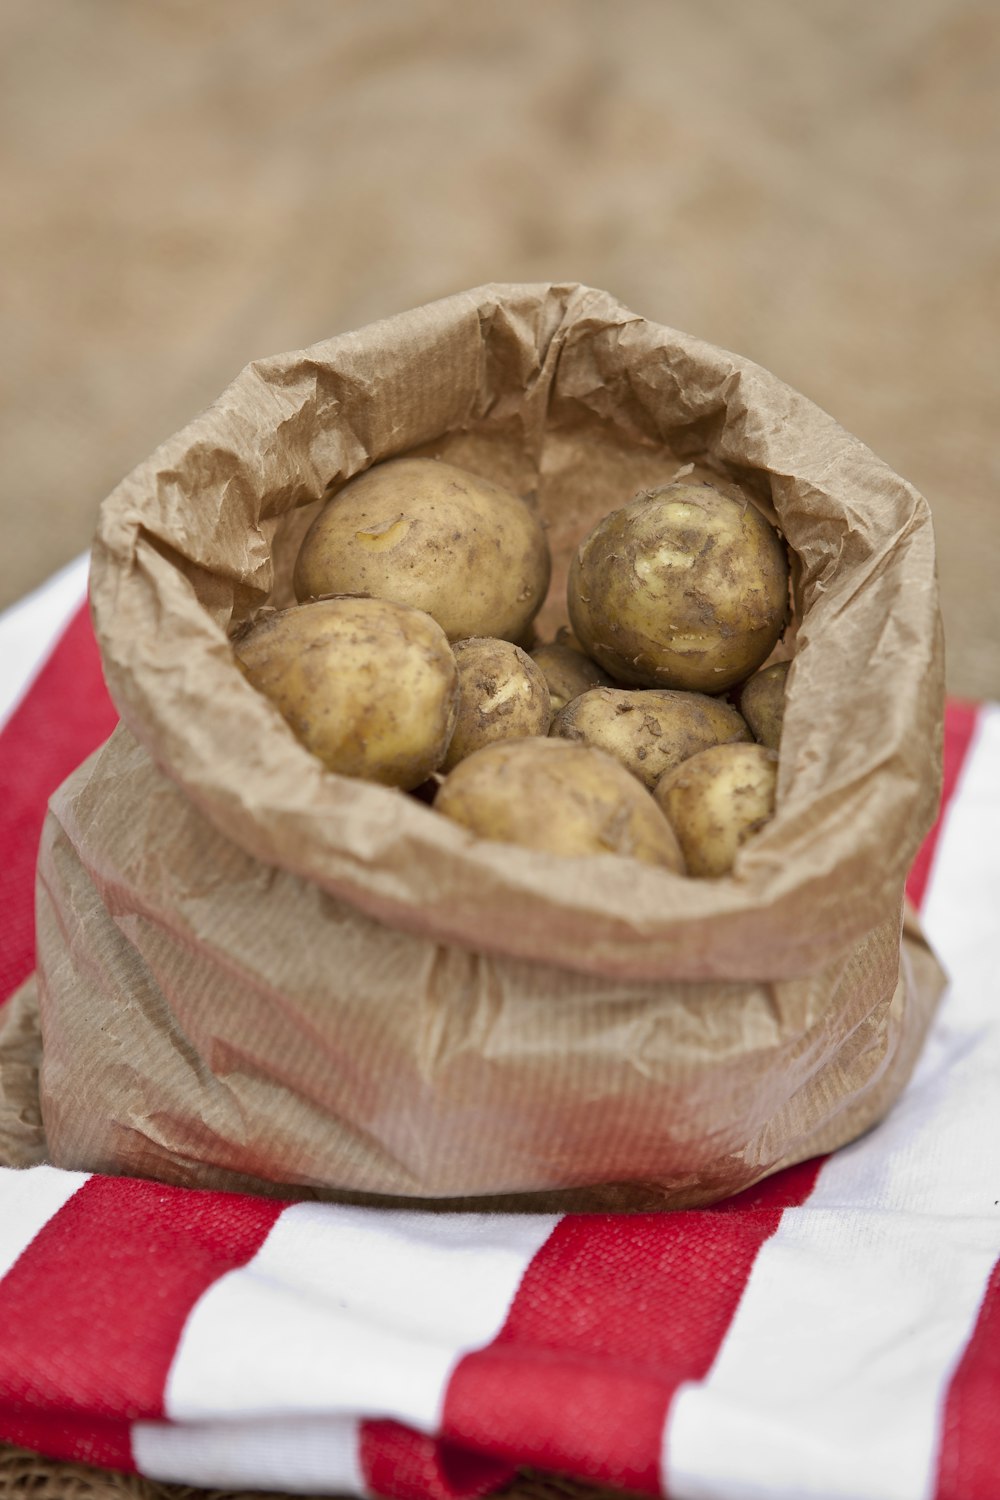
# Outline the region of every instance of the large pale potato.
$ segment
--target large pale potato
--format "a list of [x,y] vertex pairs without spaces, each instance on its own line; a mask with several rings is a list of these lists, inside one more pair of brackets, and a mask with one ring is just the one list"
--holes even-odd
[[779,747],[783,723],[786,680],[790,663],[786,661],[774,664],[756,673],[742,688],[739,699],[740,709],[757,742],[777,751]]
[[333,772],[406,789],[418,786],[442,763],[452,734],[458,708],[458,671],[444,632],[427,614],[405,605],[370,598],[336,598],[293,607],[262,620],[233,646],[237,660],[248,680],[274,703],[296,736]]
[[487,638],[474,638],[456,643],[453,649],[459,676],[459,706],[455,729],[441,770],[448,771],[472,753],[497,740],[545,735],[551,719],[551,705],[548,687],[541,671],[524,651],[509,641]]
[[452,641],[477,636],[522,640],[543,602],[550,578],[550,556],[541,523],[525,502],[486,479],[433,459],[409,458],[380,463],[343,487],[323,508],[305,536],[295,565],[294,586],[299,600],[334,594],[365,594],[411,605],[432,615]]
[[651,789],[665,772],[698,752],[716,744],[752,740],[751,732],[736,708],[702,694],[667,690],[628,690],[597,687],[572,700],[553,720],[549,734],[602,749],[618,760]]
[[666,774],[655,787],[654,799],[664,811],[680,842],[689,875],[717,878],[731,872],[738,850],[774,815],[778,754],[762,745],[730,743],[703,750]]
[[570,567],[567,600],[572,627],[588,654],[621,683],[719,694],[754,671],[768,657],[786,622],[788,601],[788,560],[784,544],[776,531],[749,501],[738,501],[709,485],[682,483],[644,494],[605,517],[582,543]]
[[448,776],[435,801],[435,809],[481,837],[566,856],[617,854],[682,873],[683,863],[675,835],[654,800],[623,767],[602,752],[556,739],[530,738],[493,744],[463,760]]
[[612,687],[612,681],[603,670],[580,650],[558,641],[538,647],[529,654],[542,672],[548,685],[553,712],[557,712],[578,696],[597,686]]

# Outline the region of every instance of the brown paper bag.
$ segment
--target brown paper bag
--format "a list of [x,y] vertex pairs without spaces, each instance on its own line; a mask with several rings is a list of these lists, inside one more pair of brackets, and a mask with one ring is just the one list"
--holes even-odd
[[[609,1201],[703,1202],[852,1137],[883,1114],[909,1075],[942,981],[914,926],[901,937],[904,877],[937,806],[942,709],[942,653],[929,511],[921,497],[815,407],[752,363],[632,315],[604,293],[576,286],[483,287],[301,352],[250,365],[210,409],[144,463],[105,501],[95,551],[91,598],[109,684],[125,726],[54,798],[39,864],[39,988],[44,1040],[41,1101],[52,1156],[59,1164],[229,1186],[268,1184],[424,1199],[610,1187]],[[535,502],[547,524],[556,567],[542,628],[560,623],[567,559],[596,518],[687,465],[741,484],[782,529],[793,552],[794,640],[775,816],[722,881],[694,881],[615,857],[567,860],[476,839],[406,794],[328,774],[235,667],[228,636],[262,605],[288,603],[294,550],[325,495],[374,461],[413,451],[440,456],[505,483]]]

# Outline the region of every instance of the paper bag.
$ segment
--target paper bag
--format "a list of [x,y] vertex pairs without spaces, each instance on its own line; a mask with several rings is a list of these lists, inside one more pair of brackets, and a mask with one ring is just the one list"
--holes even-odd
[[[930,515],[921,497],[823,413],[753,363],[631,314],[604,293],[577,286],[492,286],[445,300],[307,350],[250,365],[212,407],[135,471],[104,503],[94,554],[92,603],[105,669],[124,727],[54,798],[39,863],[39,988],[44,1044],[40,1092],[47,1136],[57,1163],[197,1183],[440,1200],[605,1189],[607,1201],[695,1204],[738,1189],[780,1166],[849,1140],[883,1114],[909,1075],[942,981],[914,926],[903,933],[903,880],[938,803],[942,706],[942,653]],[[295,548],[323,499],[372,462],[412,452],[439,456],[513,487],[540,510],[554,555],[553,586],[539,625],[545,635],[565,618],[563,587],[572,550],[600,516],[686,467],[736,483],[778,524],[792,551],[794,612],[776,814],[722,880],[693,880],[617,857],[566,859],[477,839],[407,794],[327,773],[236,668],[229,637],[262,606],[288,604]]]

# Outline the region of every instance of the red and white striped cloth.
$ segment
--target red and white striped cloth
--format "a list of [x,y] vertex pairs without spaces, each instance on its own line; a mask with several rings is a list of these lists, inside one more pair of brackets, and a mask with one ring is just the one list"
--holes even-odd
[[[675,1499],[997,1500],[1000,1473],[1000,708],[951,704],[948,715],[945,811],[914,870],[910,889],[954,981],[912,1084],[885,1124],[834,1157],[801,1165],[712,1210],[633,1216],[449,1216],[296,1204],[55,1170],[0,1170],[0,1438],[44,1453],[196,1484],[378,1494],[415,1500],[487,1494],[524,1464]],[[3,915],[0,996],[30,972],[33,858],[47,794],[113,726],[82,599],[85,566],[78,563],[0,621],[0,911]]]

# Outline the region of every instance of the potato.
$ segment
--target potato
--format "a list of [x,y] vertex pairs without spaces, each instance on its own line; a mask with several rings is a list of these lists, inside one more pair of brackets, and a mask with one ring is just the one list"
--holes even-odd
[[664,811],[679,840],[690,876],[719,877],[731,871],[738,849],[773,816],[778,759],[777,753],[760,745],[731,743],[703,750],[666,774],[657,784],[653,798]]
[[557,712],[578,696],[597,686],[612,687],[612,681],[600,667],[575,647],[560,643],[557,638],[555,643],[541,646],[530,653],[532,659],[541,670],[548,685],[553,712]]
[[783,722],[786,679],[790,663],[786,661],[773,664],[752,676],[744,685],[740,693],[739,701],[740,709],[757,742],[776,751],[779,747]]
[[571,856],[616,854],[683,873],[683,862],[675,835],[651,796],[618,763],[600,751],[554,739],[530,738],[493,744],[469,756],[450,773],[437,797],[434,808],[479,836],[550,853]]
[[572,628],[587,651],[612,676],[625,684],[720,693],[751,673],[768,657],[784,627],[788,605],[788,558],[782,538],[748,500],[743,504],[708,485],[682,483],[644,494],[605,517],[582,543],[570,568],[567,599]]
[[453,731],[458,709],[458,669],[443,631],[428,615],[406,605],[368,598],[338,598],[296,606],[261,620],[248,634],[233,642],[237,660],[248,680],[272,701],[301,742],[331,771],[405,789],[419,786],[443,760]]
[[584,649],[571,629],[566,625],[558,627],[554,640],[555,645],[570,648],[582,655],[586,655]]
[[299,600],[335,594],[365,594],[413,606],[432,615],[452,641],[478,636],[522,639],[543,602],[550,577],[550,557],[542,525],[530,508],[517,496],[480,477],[433,459],[409,458],[381,463],[347,484],[324,506],[305,536],[295,565],[294,588]]
[[720,743],[751,740],[750,730],[736,709],[730,705],[701,694],[664,690],[628,690],[600,688],[586,692],[569,703],[554,719],[549,734],[597,747],[612,755],[651,789],[665,772],[701,750]]
[[497,740],[545,734],[552,716],[549,691],[543,674],[526,653],[513,643],[489,638],[474,638],[456,643],[453,649],[459,675],[459,705],[456,725],[442,769],[448,771],[473,752]]

